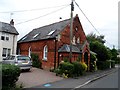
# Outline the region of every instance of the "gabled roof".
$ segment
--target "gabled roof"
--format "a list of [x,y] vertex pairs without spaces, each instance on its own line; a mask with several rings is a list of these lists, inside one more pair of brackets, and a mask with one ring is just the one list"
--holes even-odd
[[0,31],[3,32],[9,33],[17,35],[19,34],[15,28],[15,27],[10,25],[10,24],[2,22],[0,22]]
[[[60,52],[70,52],[70,45],[66,44],[65,44],[57,51]],[[73,45],[72,48],[72,52],[77,53],[81,53],[80,49],[76,46]]]
[[69,23],[70,25],[70,19],[66,19],[68,20],[65,20],[58,22],[48,25],[38,28],[34,29],[29,33],[19,40],[18,43],[25,42],[34,41],[46,39],[55,38]]

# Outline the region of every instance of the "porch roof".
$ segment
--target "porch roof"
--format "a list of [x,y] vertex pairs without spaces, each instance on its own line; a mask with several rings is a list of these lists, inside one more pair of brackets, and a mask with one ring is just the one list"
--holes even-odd
[[[70,52],[70,45],[66,44],[62,46],[58,51],[59,52]],[[72,48],[72,52],[77,53],[82,53],[82,51],[80,51],[80,50],[77,46],[73,45]]]

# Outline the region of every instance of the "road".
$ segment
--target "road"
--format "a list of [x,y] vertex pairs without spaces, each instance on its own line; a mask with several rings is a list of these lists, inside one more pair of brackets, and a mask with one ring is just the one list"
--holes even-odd
[[[47,83],[43,85],[40,85],[32,88],[70,88],[70,90],[72,89],[76,89],[74,88],[78,87],[82,85],[89,80],[95,77],[96,76],[100,76],[103,74],[101,73],[98,74],[85,76],[83,76],[77,79],[70,78],[68,79],[64,79],[57,82],[49,83]],[[90,83],[91,84],[86,85],[82,87],[79,88],[117,88],[118,86],[118,69],[115,69],[114,72],[116,72],[109,75],[95,81]],[[120,70],[119,71],[120,73]]]
[[[114,72],[116,73],[113,73],[109,75],[97,80],[90,83],[82,87],[83,88],[118,88],[118,76],[120,77],[120,75],[118,75],[118,73],[118,72]],[[120,72],[120,68],[119,70],[119,74]]]

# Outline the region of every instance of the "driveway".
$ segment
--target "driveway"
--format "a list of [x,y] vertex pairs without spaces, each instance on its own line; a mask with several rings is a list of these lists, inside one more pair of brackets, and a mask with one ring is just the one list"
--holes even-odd
[[39,85],[48,83],[58,81],[64,78],[60,77],[59,77],[55,75],[55,73],[43,70],[42,69],[32,68],[30,72],[22,72],[20,76],[19,77],[19,81],[18,79],[17,84],[22,84],[24,88],[29,88],[34,86],[38,86]]

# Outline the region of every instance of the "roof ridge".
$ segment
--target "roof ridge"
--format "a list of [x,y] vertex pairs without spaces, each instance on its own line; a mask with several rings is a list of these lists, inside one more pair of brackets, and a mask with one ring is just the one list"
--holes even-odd
[[39,29],[41,28],[50,26],[58,23],[63,22],[69,20],[71,20],[69,19],[71,18],[60,21],[56,22],[46,25],[36,28],[32,29],[34,30]]

